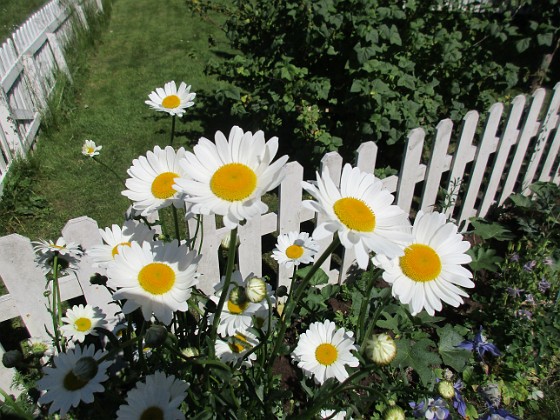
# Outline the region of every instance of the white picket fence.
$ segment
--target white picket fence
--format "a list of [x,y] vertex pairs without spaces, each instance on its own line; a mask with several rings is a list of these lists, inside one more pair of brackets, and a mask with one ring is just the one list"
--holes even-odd
[[[560,98],[560,82],[545,107],[546,90],[542,89],[535,91],[530,101],[523,95],[514,98],[507,116],[504,116],[504,104],[496,103],[489,109],[483,130],[479,125],[479,112],[473,111],[466,114],[461,128],[454,131],[452,120],[446,119],[438,124],[433,145],[427,161],[423,158],[425,132],[421,127],[411,131],[404,151],[400,174],[383,179],[384,186],[395,195],[397,204],[412,215],[419,210],[430,211],[447,195],[453,199],[446,211],[448,216],[466,229],[470,216],[485,216],[493,203],[501,204],[513,192],[529,193],[527,186],[538,180],[560,183],[559,163],[560,133],[558,129]],[[0,275],[10,294],[0,297],[0,322],[21,316],[31,336],[48,338],[45,328],[51,325],[44,295],[46,283],[42,271],[34,264],[34,253],[29,239],[16,234],[0,237]],[[262,255],[270,250],[263,247],[263,238],[268,235],[303,230],[310,231],[316,222],[314,213],[302,207],[302,191],[303,167],[297,162],[289,162],[286,168],[286,175],[278,190],[279,202],[278,214],[271,212],[251,220],[239,228],[239,254],[238,267],[244,276],[252,272],[259,276],[263,274]],[[61,285],[62,299],[66,300],[83,295],[87,302],[103,309],[112,321],[116,320],[116,305],[110,305],[111,295],[103,287],[90,284],[90,277],[94,272],[87,254],[81,261],[77,274],[65,277]],[[218,251],[221,241],[229,232],[224,228],[217,228],[215,217],[204,217],[202,255],[198,270],[203,274],[201,288],[209,294],[220,275]],[[68,241],[79,243],[86,250],[102,241],[96,222],[89,217],[79,217],[68,222],[61,234]],[[343,282],[354,261],[354,252],[344,252],[338,265],[329,258],[323,267],[332,282]],[[377,146],[372,142],[366,142],[359,147],[355,164],[364,171],[373,172],[377,161]],[[322,159],[322,165],[328,169],[333,179],[339,180],[344,160],[336,153],[329,153]],[[293,271],[280,267],[276,281],[281,285],[288,285]],[[0,378],[0,386],[8,387],[11,373],[4,369],[4,379]],[[321,244],[325,248],[331,240],[327,239]],[[190,221],[189,229],[194,230],[194,221]]]
[[65,58],[65,48],[79,25],[87,29],[86,11],[91,8],[99,12],[103,11],[102,0],[52,0],[35,13],[7,40],[0,47],[0,193],[7,170],[18,155],[24,155],[32,148],[49,96],[55,85],[55,71],[62,71],[71,79],[70,73]]

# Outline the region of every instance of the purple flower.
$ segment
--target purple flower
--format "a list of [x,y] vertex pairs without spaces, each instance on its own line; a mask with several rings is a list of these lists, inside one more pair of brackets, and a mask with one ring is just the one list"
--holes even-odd
[[541,293],[545,293],[551,286],[551,284],[543,277],[539,283],[538,284],[538,289]]
[[530,272],[534,270],[532,269],[536,266],[537,262],[535,260],[531,260],[533,261],[527,262],[528,263],[524,264],[523,269]]
[[525,295],[525,303],[533,305],[535,304],[534,297],[532,294],[529,293]]
[[532,319],[532,312],[528,310],[520,309],[515,312],[515,316],[520,318],[531,319]]
[[521,293],[525,290],[514,287],[507,287],[507,289],[506,289],[509,295],[513,297],[519,298],[521,297]]
[[554,261],[552,257],[546,257],[543,261],[544,264],[548,266],[550,266],[554,265]]
[[454,383],[454,385],[455,393],[452,400],[453,404],[454,407],[457,411],[463,418],[467,418],[466,411],[467,407],[465,402],[460,392],[462,390],[463,386],[462,382],[459,380]]
[[480,419],[481,420],[519,420],[519,418],[513,415],[504,409],[491,406],[490,406],[488,412],[483,415]]
[[412,408],[414,417],[418,418],[420,417],[424,417],[425,409],[425,401],[420,401],[419,403],[413,402],[409,402],[409,406]]
[[435,400],[430,398],[428,401],[428,406],[424,415],[426,419],[431,420],[435,418],[439,420],[444,420],[450,418],[450,413],[445,402],[442,398],[438,398]]
[[479,332],[475,336],[474,341],[466,340],[455,346],[461,348],[471,351],[475,351],[479,356],[482,359],[486,353],[490,353],[494,356],[501,356],[501,353],[497,347],[493,344],[486,341],[486,337],[482,333],[483,329],[481,325]]
[[513,262],[518,262],[520,258],[520,257],[518,253],[513,253],[510,258],[510,261]]

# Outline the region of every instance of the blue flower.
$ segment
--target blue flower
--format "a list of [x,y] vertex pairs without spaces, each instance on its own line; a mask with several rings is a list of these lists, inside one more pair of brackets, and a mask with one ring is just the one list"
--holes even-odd
[[543,277],[539,283],[538,284],[538,289],[541,293],[545,293],[551,286],[551,284]]
[[454,407],[457,411],[463,418],[467,418],[466,411],[467,407],[465,402],[460,392],[462,390],[463,386],[462,382],[459,380],[454,383],[454,385],[455,393],[452,400],[453,404]]
[[440,420],[444,420],[451,419],[450,413],[445,402],[442,398],[435,399],[431,398],[427,401],[422,401],[418,403],[412,402],[408,403],[413,410],[413,415],[417,418],[425,418],[429,420],[435,419]]
[[479,418],[481,420],[519,420],[519,418],[513,415],[504,409],[490,406],[489,411]]
[[474,351],[478,354],[480,358],[484,358],[485,353],[489,353],[495,356],[501,356],[501,353],[497,347],[493,344],[486,341],[486,337],[482,333],[483,329],[481,325],[479,332],[475,336],[474,341],[466,340],[455,346],[461,348],[471,351],[475,350]]

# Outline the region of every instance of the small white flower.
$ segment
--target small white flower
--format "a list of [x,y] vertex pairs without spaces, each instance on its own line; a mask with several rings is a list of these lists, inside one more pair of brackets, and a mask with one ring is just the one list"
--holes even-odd
[[353,332],[347,331],[343,328],[336,328],[335,322],[327,321],[312,323],[307,331],[299,337],[298,344],[292,353],[292,357],[296,362],[306,376],[313,377],[317,383],[322,385],[327,379],[335,378],[341,383],[349,377],[346,366],[355,367],[359,366],[359,361],[351,352],[357,350],[354,343]]
[[169,113],[171,115],[176,115],[180,117],[185,113],[186,108],[193,106],[196,93],[190,92],[191,86],[187,86],[185,82],[181,82],[178,89],[174,80],[165,84],[163,88],[158,88],[149,94],[149,99],[144,102],[155,110]]
[[383,366],[388,364],[395,358],[397,351],[396,345],[393,339],[389,335],[382,333],[384,334],[373,335],[371,339],[367,342],[366,346],[367,354],[372,361],[379,365]]
[[83,343],[87,335],[99,335],[95,329],[96,327],[105,327],[106,323],[105,319],[106,315],[97,307],[93,307],[90,305],[81,305],[76,305],[66,311],[65,317],[61,318],[64,324],[60,328],[64,336],[70,340]]
[[85,140],[85,141],[82,147],[82,154],[89,157],[93,158],[95,156],[99,155],[99,153],[102,148],[102,146],[97,146],[95,142],[92,140]]
[[34,250],[37,254],[47,254],[52,255],[56,253],[60,255],[71,255],[78,256],[82,255],[82,251],[80,250],[79,245],[73,242],[67,243],[63,237],[59,237],[56,242],[56,243],[51,240],[47,241],[42,239],[32,242]]
[[289,268],[303,264],[308,264],[313,262],[313,258],[319,249],[319,244],[310,237],[309,233],[305,232],[290,232],[278,236],[276,247],[273,251],[272,257],[277,260],[279,264],[282,264]]
[[334,410],[328,409],[326,410],[321,410],[320,413],[320,417],[323,419],[341,420],[345,420],[346,418],[346,411],[341,411],[335,412]]

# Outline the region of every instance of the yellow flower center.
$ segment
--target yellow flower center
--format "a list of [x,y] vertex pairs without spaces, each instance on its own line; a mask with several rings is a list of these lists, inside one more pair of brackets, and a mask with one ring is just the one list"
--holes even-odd
[[154,406],[153,406],[144,410],[140,416],[140,420],[162,420],[164,419],[164,415],[163,411],[160,407]]
[[294,244],[289,246],[286,250],[286,256],[291,259],[297,259],[301,257],[303,255],[304,251],[303,247]]
[[129,242],[121,242],[113,247],[112,252],[112,256],[114,259],[115,255],[119,254],[118,248],[120,247],[118,246],[126,246],[130,247],[131,245],[131,243]]
[[72,371],[70,371],[65,375],[63,383],[65,389],[69,391],[75,391],[80,389],[84,387],[88,382],[78,378]]
[[89,146],[86,150],[88,154],[93,154],[95,151],[94,147]]
[[228,344],[233,353],[240,353],[249,347],[248,341],[247,340],[245,336],[241,334],[236,334]]
[[162,101],[162,106],[169,109],[173,109],[179,106],[181,101],[180,102],[180,98],[176,95],[170,95],[165,97]]
[[91,320],[88,318],[82,317],[77,319],[74,323],[76,330],[83,332],[87,331],[91,328],[92,324]]
[[440,258],[433,248],[427,245],[421,244],[413,244],[404,249],[405,255],[400,258],[400,266],[404,274],[411,279],[418,282],[426,282],[434,280],[440,274],[442,267]]
[[214,174],[210,182],[210,187],[213,193],[218,197],[224,200],[232,202],[242,200],[250,196],[256,188],[257,184],[257,177],[253,170],[244,164],[238,163],[230,163],[219,168]]
[[335,346],[329,343],[323,343],[318,346],[315,351],[315,356],[317,361],[321,364],[327,366],[333,364],[337,360],[338,356],[338,352]]
[[171,172],[165,172],[160,174],[156,177],[152,183],[151,190],[153,196],[159,199],[167,199],[173,196],[176,192],[173,188],[175,178],[178,177],[178,174]]
[[241,314],[246,310],[249,305],[250,301],[245,301],[241,303],[237,304],[233,303],[230,299],[227,303],[228,307],[228,311],[231,313],[236,315]]
[[153,262],[143,267],[138,274],[138,280],[141,287],[150,294],[157,295],[163,294],[171,290],[175,282],[175,273],[173,269],[165,263]]
[[350,197],[346,197],[338,200],[334,203],[333,208],[336,215],[343,224],[351,230],[363,232],[371,232],[375,229],[376,221],[374,212],[362,200]]

